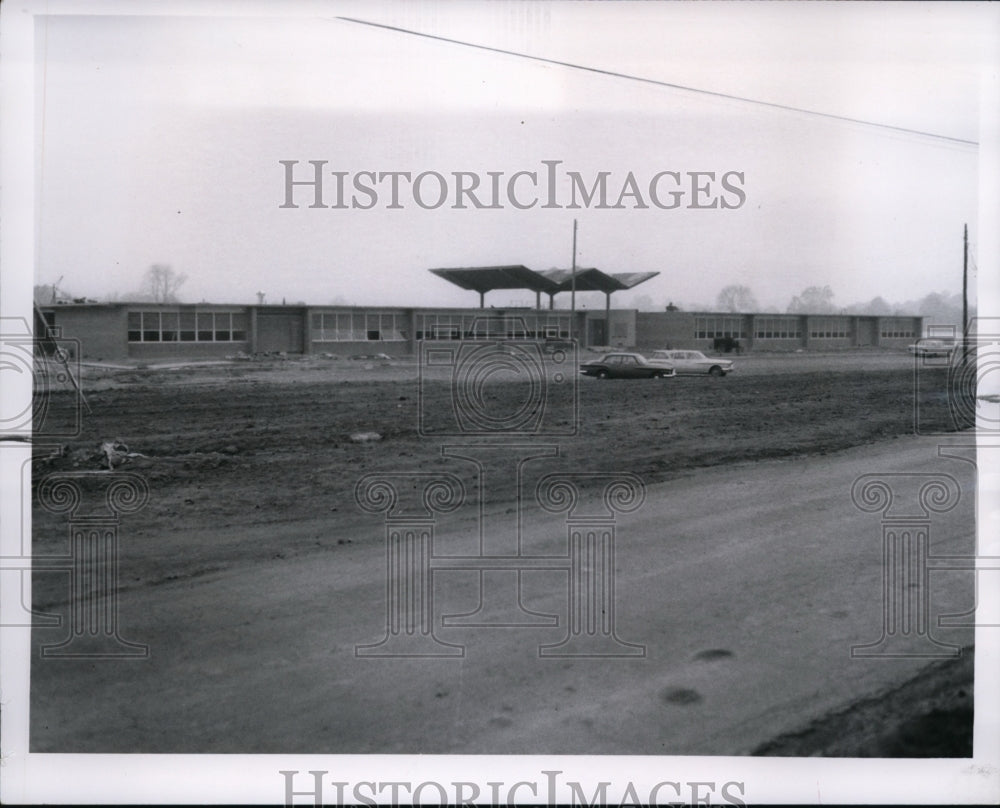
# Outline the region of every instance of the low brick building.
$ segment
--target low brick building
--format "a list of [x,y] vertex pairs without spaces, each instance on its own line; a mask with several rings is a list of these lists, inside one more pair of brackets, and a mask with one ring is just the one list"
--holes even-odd
[[345,356],[363,354],[414,355],[420,340],[451,341],[463,339],[578,339],[581,347],[608,346],[646,350],[662,348],[692,348],[710,351],[727,339],[735,342],[742,351],[823,350],[869,347],[904,348],[922,335],[921,317],[843,315],[738,314],[703,312],[640,312],[631,309],[583,310],[573,313],[564,309],[492,309],[124,303],[104,304],[86,303],[41,306],[42,315],[61,337],[78,342],[81,359],[93,361],[221,358],[239,353],[333,354]]

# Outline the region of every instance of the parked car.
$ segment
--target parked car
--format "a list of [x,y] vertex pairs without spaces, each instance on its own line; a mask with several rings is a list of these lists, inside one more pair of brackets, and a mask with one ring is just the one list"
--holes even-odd
[[952,342],[939,339],[921,339],[916,343],[908,346],[909,351],[916,356],[921,357],[948,357],[956,350],[956,345]]
[[665,362],[655,362],[648,360],[640,354],[624,352],[611,352],[580,365],[581,374],[595,377],[599,379],[618,378],[667,378],[675,375],[674,367]]
[[706,357],[701,351],[689,350],[655,350],[652,355],[652,361],[658,361],[667,363],[674,367],[677,374],[708,374],[714,376],[724,376],[734,370],[734,364],[732,360]]

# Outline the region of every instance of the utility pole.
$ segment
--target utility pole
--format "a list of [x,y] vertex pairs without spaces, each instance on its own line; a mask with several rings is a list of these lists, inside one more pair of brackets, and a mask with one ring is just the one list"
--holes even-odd
[[577,232],[577,220],[573,219],[573,246],[571,270],[571,307],[570,338],[571,340],[575,338],[575,303],[576,281],[575,275],[576,273]]
[[963,311],[962,334],[962,363],[963,367],[967,365],[968,359],[967,355],[968,351],[968,307],[967,298],[968,276],[968,230],[967,225],[965,223],[963,237]]

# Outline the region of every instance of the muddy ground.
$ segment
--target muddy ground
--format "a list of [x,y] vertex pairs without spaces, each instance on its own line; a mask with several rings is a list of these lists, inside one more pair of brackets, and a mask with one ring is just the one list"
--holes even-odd
[[[361,476],[374,471],[413,471],[446,468],[440,446],[457,438],[420,433],[448,425],[455,387],[447,370],[420,375],[414,361],[319,359],[164,367],[82,368],[89,412],[81,414],[79,435],[36,442],[33,483],[52,472],[107,468],[98,444],[117,439],[137,454],[119,468],[143,475],[150,489],[149,503],[123,527],[121,590],[135,590],[280,559],[335,553],[346,543],[382,541],[354,500],[354,488]],[[905,354],[872,352],[829,355],[751,356],[738,360],[739,370],[725,379],[686,377],[656,381],[578,381],[578,410],[563,396],[547,417],[559,450],[553,469],[632,471],[649,484],[698,474],[702,468],[776,458],[818,455],[914,434],[915,392],[922,431],[952,430],[945,368],[917,366]],[[757,753],[791,755],[964,755],[971,742],[971,666],[968,653],[962,662],[933,668],[911,685],[921,693],[962,692],[957,704],[886,695],[878,722],[885,732],[856,734],[856,744],[839,731],[836,745],[819,728],[825,720],[844,727],[845,715],[813,716],[800,731],[760,748]],[[34,507],[33,552],[40,557],[66,551],[65,517]],[[66,582],[56,575],[34,575],[33,606],[44,611],[59,611],[66,603]],[[516,411],[530,390],[502,381],[485,387],[486,407],[491,413]],[[53,393],[47,417],[50,430],[73,422],[74,397],[60,390]],[[954,741],[941,750],[939,719],[956,728]],[[192,542],[188,536],[217,529],[218,542]],[[871,693],[850,710],[872,712]],[[253,543],[241,541],[240,527],[255,528]],[[58,731],[53,729],[44,746],[59,749]],[[358,433],[377,433],[377,439],[356,440]],[[260,526],[281,525],[270,537]],[[892,727],[908,734],[902,743]]]

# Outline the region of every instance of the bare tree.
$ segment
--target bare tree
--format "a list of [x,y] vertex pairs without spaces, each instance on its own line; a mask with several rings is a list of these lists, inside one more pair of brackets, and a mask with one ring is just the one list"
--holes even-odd
[[187,275],[177,273],[168,265],[158,264],[151,266],[144,277],[143,292],[155,302],[162,303],[171,303],[178,302],[177,290],[187,279]]
[[834,313],[836,309],[833,303],[834,294],[829,285],[823,287],[813,286],[807,288],[799,295],[792,298],[787,309],[787,313],[815,314]]
[[749,287],[742,285],[728,285],[719,292],[716,301],[716,308],[721,311],[732,312],[752,312],[758,309],[758,302]]
[[35,304],[46,305],[56,302],[56,290],[53,284],[33,285],[33,296]]

